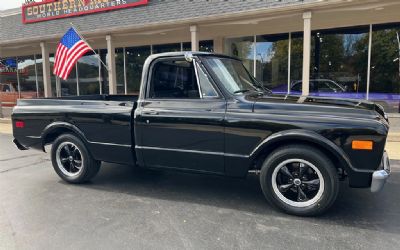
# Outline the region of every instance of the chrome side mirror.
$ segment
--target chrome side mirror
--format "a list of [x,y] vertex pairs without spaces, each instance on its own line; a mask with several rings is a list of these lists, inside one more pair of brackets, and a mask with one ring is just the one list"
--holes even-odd
[[185,55],[185,60],[190,63],[193,61],[193,54],[190,52],[186,52]]

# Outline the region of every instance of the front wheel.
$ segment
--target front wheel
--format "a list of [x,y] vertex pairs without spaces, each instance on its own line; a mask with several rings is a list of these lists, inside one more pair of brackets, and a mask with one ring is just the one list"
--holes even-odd
[[287,213],[300,216],[312,216],[320,214],[326,211],[335,202],[339,188],[339,184],[338,175],[330,159],[322,152],[315,148],[308,146],[299,144],[286,146],[279,148],[270,154],[264,163],[261,170],[260,181],[263,193],[269,202]]
[[101,163],[101,162],[93,159],[85,145],[79,138],[71,134],[65,134],[58,137],[53,144],[51,154],[52,163],[53,167],[58,175],[64,180],[70,183],[74,183],[74,184],[87,182],[91,179],[98,173]]

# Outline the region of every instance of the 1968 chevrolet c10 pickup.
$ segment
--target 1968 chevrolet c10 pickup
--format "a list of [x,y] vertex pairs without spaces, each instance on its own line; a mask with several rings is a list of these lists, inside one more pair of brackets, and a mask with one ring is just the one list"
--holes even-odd
[[235,177],[245,177],[250,171],[259,174],[262,191],[269,202],[287,213],[303,216],[317,215],[327,210],[335,201],[339,188],[339,181],[348,178],[349,187],[370,188],[373,193],[381,190],[390,174],[389,160],[384,150],[389,128],[388,119],[383,109],[374,103],[357,100],[343,100],[315,97],[304,97],[272,94],[253,78],[238,59],[209,53],[188,52],[184,53],[164,53],[150,56],[145,63],[139,96],[98,95],[94,96],[46,99],[20,100],[12,113],[14,142],[22,150],[31,148],[44,150],[45,145],[52,144],[51,157],[55,171],[64,180],[70,183],[81,183],[91,179],[98,173],[102,161],[152,168],[170,169]]

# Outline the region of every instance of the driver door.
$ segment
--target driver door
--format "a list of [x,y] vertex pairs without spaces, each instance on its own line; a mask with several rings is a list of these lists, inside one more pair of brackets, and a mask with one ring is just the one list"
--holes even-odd
[[136,149],[142,163],[147,167],[183,169],[197,171],[219,173],[224,173],[224,122],[226,106],[226,101],[216,89],[211,81],[206,77],[204,69],[194,61],[190,62],[186,61],[184,57],[169,57],[156,60],[150,68],[151,72],[145,98],[135,112],[135,134],[140,136]]

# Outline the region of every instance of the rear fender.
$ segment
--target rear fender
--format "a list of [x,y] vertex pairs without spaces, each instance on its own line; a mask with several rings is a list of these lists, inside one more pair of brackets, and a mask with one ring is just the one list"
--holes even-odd
[[70,132],[79,137],[87,147],[88,141],[84,134],[79,128],[74,125],[70,123],[64,122],[55,122],[50,124],[43,130],[43,131],[41,135],[42,143],[42,149],[45,153],[45,147],[44,147],[47,143],[47,138],[53,134],[55,134],[69,132]]

